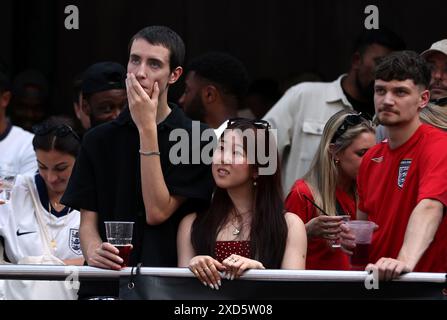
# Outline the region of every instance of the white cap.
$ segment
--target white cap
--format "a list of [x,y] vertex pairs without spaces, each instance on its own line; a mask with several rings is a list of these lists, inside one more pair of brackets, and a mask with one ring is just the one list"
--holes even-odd
[[421,53],[421,56],[425,57],[429,54],[434,52],[438,52],[442,53],[447,56],[447,39],[443,39],[432,44],[433,45],[429,48],[431,49],[425,50],[425,51]]

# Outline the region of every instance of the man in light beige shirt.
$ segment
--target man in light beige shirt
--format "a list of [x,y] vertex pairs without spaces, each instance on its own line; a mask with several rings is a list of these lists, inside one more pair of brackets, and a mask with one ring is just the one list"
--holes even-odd
[[273,128],[277,128],[278,140],[278,149],[281,159],[283,174],[284,191],[286,196],[294,182],[305,174],[309,167],[319,144],[325,123],[335,113],[343,109],[351,109],[371,115],[374,113],[373,94],[374,77],[373,72],[377,61],[394,50],[402,50],[405,46],[402,40],[392,32],[385,29],[369,30],[361,34],[355,43],[351,66],[349,72],[340,76],[337,80],[327,83],[320,82],[302,83],[290,88],[266,115],[264,119],[270,122]]

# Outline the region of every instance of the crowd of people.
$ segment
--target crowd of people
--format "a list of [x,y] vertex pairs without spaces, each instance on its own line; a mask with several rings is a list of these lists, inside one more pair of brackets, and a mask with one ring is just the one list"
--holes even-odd
[[[115,62],[99,62],[87,68],[74,81],[73,107],[82,131],[68,117],[53,117],[21,127],[5,114],[14,94],[6,76],[0,73],[0,195],[5,192],[1,177],[2,166],[13,166],[17,175],[10,201],[0,200],[0,259],[3,263],[22,264],[31,263],[90,266],[120,271],[123,261],[118,248],[107,241],[104,221],[134,221],[130,266],[165,267],[187,267],[205,286],[218,290],[222,285],[222,279],[236,279],[249,269],[351,270],[350,257],[355,248],[355,237],[345,220],[369,220],[376,224],[366,268],[378,269],[380,279],[391,280],[406,272],[447,272],[447,190],[443,172],[447,158],[447,67],[447,39],[438,41],[421,54],[405,49],[405,44],[397,35],[386,29],[364,31],[355,42],[349,71],[332,82],[305,82],[294,85],[275,103],[261,95],[250,113],[244,106],[250,86],[248,74],[242,62],[227,53],[210,52],[193,59],[184,71],[185,44],[177,33],[166,26],[149,26],[139,31],[130,39],[128,69]],[[87,299],[100,296],[119,296],[118,281],[82,281],[79,291],[56,282],[0,280],[0,298],[15,299]],[[185,90],[177,104],[168,100],[168,90],[185,74]],[[187,153],[182,161],[174,161],[174,150]],[[179,131],[185,139],[174,140]]]

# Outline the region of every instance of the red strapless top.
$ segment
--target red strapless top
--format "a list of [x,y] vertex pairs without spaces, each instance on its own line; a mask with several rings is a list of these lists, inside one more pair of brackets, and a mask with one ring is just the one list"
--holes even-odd
[[216,241],[215,249],[214,251],[216,259],[221,262],[229,256],[235,254],[246,257],[250,257],[250,241]]

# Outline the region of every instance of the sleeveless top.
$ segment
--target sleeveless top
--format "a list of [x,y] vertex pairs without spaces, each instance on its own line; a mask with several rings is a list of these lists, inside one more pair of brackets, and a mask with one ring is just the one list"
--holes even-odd
[[250,241],[216,241],[214,253],[216,259],[221,262],[231,255],[235,254],[249,258],[250,256]]

